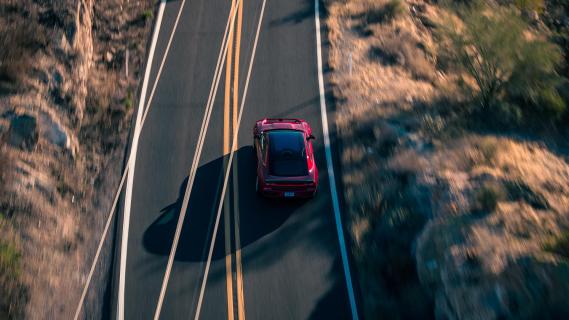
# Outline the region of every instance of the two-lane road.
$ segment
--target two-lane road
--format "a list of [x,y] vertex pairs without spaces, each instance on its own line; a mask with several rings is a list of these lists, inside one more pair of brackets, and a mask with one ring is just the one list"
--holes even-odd
[[[130,211],[119,223],[128,223],[128,238],[121,234],[116,239],[126,239],[126,250],[116,250],[125,263],[122,274],[118,256],[114,282],[113,315],[120,319],[149,319],[154,317],[159,303],[161,319],[194,318],[197,311],[202,319],[349,319],[354,311],[349,297],[334,209],[325,150],[317,60],[317,30],[315,24],[315,4],[313,0],[182,0],[166,2],[151,67],[150,82],[155,82],[162,57],[168,52],[149,111],[137,143],[131,190],[122,211]],[[277,201],[260,198],[255,192],[255,163],[253,157],[251,129],[255,121],[264,117],[303,118],[310,123],[316,136],[315,149],[320,178],[319,194],[310,201]],[[221,67],[219,85],[205,131],[202,125],[217,66]],[[189,198],[171,267],[168,261],[186,194]],[[230,25],[225,59],[217,65],[228,19]],[[196,163],[195,179],[190,175],[197,149],[202,151]],[[221,199],[226,171],[231,166],[224,199]],[[231,163],[233,136],[239,131]],[[124,284],[124,294],[117,293],[121,278]],[[237,121],[244,97],[241,125]],[[168,40],[175,26],[176,30],[168,49]],[[247,78],[252,61],[252,73]],[[216,228],[220,203],[219,224]]]

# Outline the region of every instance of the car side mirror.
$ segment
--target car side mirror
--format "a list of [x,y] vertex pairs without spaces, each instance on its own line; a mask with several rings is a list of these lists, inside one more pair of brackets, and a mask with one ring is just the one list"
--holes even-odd
[[312,135],[310,135],[307,137],[307,141],[311,140],[315,140],[316,139],[314,135],[310,134]]

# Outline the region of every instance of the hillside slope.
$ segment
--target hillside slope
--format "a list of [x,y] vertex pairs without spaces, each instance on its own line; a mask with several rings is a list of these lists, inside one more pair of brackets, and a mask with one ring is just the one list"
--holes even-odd
[[[87,0],[23,1],[0,0],[0,41],[3,47],[0,53],[0,269],[0,318],[52,319],[72,317],[107,214],[120,176],[133,108],[133,97],[136,93],[153,16],[154,1]],[[100,314],[107,260],[103,260],[88,298],[87,311],[93,318]],[[130,70],[125,74],[127,51]]]

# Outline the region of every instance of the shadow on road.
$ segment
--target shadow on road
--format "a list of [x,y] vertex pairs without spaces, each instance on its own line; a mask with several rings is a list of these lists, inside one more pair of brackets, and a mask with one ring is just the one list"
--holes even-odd
[[[176,254],[176,261],[206,261],[219,202],[223,182],[224,164],[230,158],[225,155],[198,168],[195,179]],[[236,152],[234,161],[237,165],[238,180],[234,185],[233,180],[234,174],[230,175],[227,193],[232,200],[239,197],[239,204],[242,220],[252,225],[241,225],[241,247],[245,247],[266,235],[278,229],[290,216],[298,208],[303,205],[305,201],[277,201],[265,199],[257,195],[254,191],[256,175],[253,149],[250,145],[241,148]],[[166,206],[160,211],[159,216],[147,229],[144,234],[143,243],[146,250],[152,253],[162,255],[169,255],[188,181],[187,176],[181,184],[178,197],[176,201]],[[225,257],[223,211],[219,227],[213,254],[213,261]],[[237,189],[241,194],[233,193]],[[252,190],[242,190],[248,187]],[[235,185],[241,187],[233,189]]]
[[[256,172],[253,149],[250,145],[242,147],[237,151],[227,190],[231,207],[231,230],[234,237],[233,214],[238,213],[240,220],[240,234],[244,273],[247,281],[264,281],[267,287],[252,287],[250,282],[245,283],[246,298],[256,297],[259,292],[271,288],[279,288],[285,292],[294,292],[305,282],[324,290],[306,311],[310,319],[334,319],[349,318],[349,308],[338,247],[338,240],[335,232],[323,148],[321,143],[316,143],[317,166],[321,169],[321,190],[316,198],[305,201],[280,201],[259,197],[254,191]],[[198,168],[176,255],[176,261],[201,263],[206,260],[210,244],[222,187],[225,157],[221,157]],[[178,199],[167,205],[157,214],[158,218],[146,229],[143,239],[144,249],[156,255],[167,256],[170,251],[188,179],[186,177],[181,184]],[[213,260],[222,266],[225,255],[224,236],[224,212],[222,211],[218,232],[214,247]],[[225,268],[214,268],[209,275],[209,284],[225,280]],[[276,277],[291,277],[290,288],[278,287]],[[280,293],[268,293],[267,301],[274,301]],[[257,312],[267,312],[263,306],[259,306]],[[307,293],[306,299],[314,299],[311,293]],[[196,288],[187,287],[189,293]],[[319,269],[318,265],[327,266]],[[247,276],[255,274],[253,278]]]

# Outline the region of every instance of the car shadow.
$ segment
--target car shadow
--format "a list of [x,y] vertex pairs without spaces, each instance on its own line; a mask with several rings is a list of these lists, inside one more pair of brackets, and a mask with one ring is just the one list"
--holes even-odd
[[[234,161],[237,165],[233,169],[228,182],[227,193],[230,205],[239,198],[239,209],[246,221],[254,221],[254,225],[241,226],[241,249],[279,228],[289,218],[291,213],[304,204],[303,200],[282,201],[265,199],[254,193],[256,172],[253,150],[251,145],[240,148],[235,154]],[[224,165],[230,156],[226,155],[199,167],[197,171],[175,257],[175,261],[201,262],[206,260],[215,223],[223,183]],[[187,176],[180,185],[178,197],[175,201],[163,207],[159,212],[159,216],[146,230],[143,237],[143,246],[149,252],[159,255],[169,255],[179,217],[182,204],[188,181]],[[213,253],[213,260],[225,258],[224,236],[224,212],[222,211]],[[232,190],[242,191],[241,188],[249,188],[254,191],[247,190],[240,195]]]

